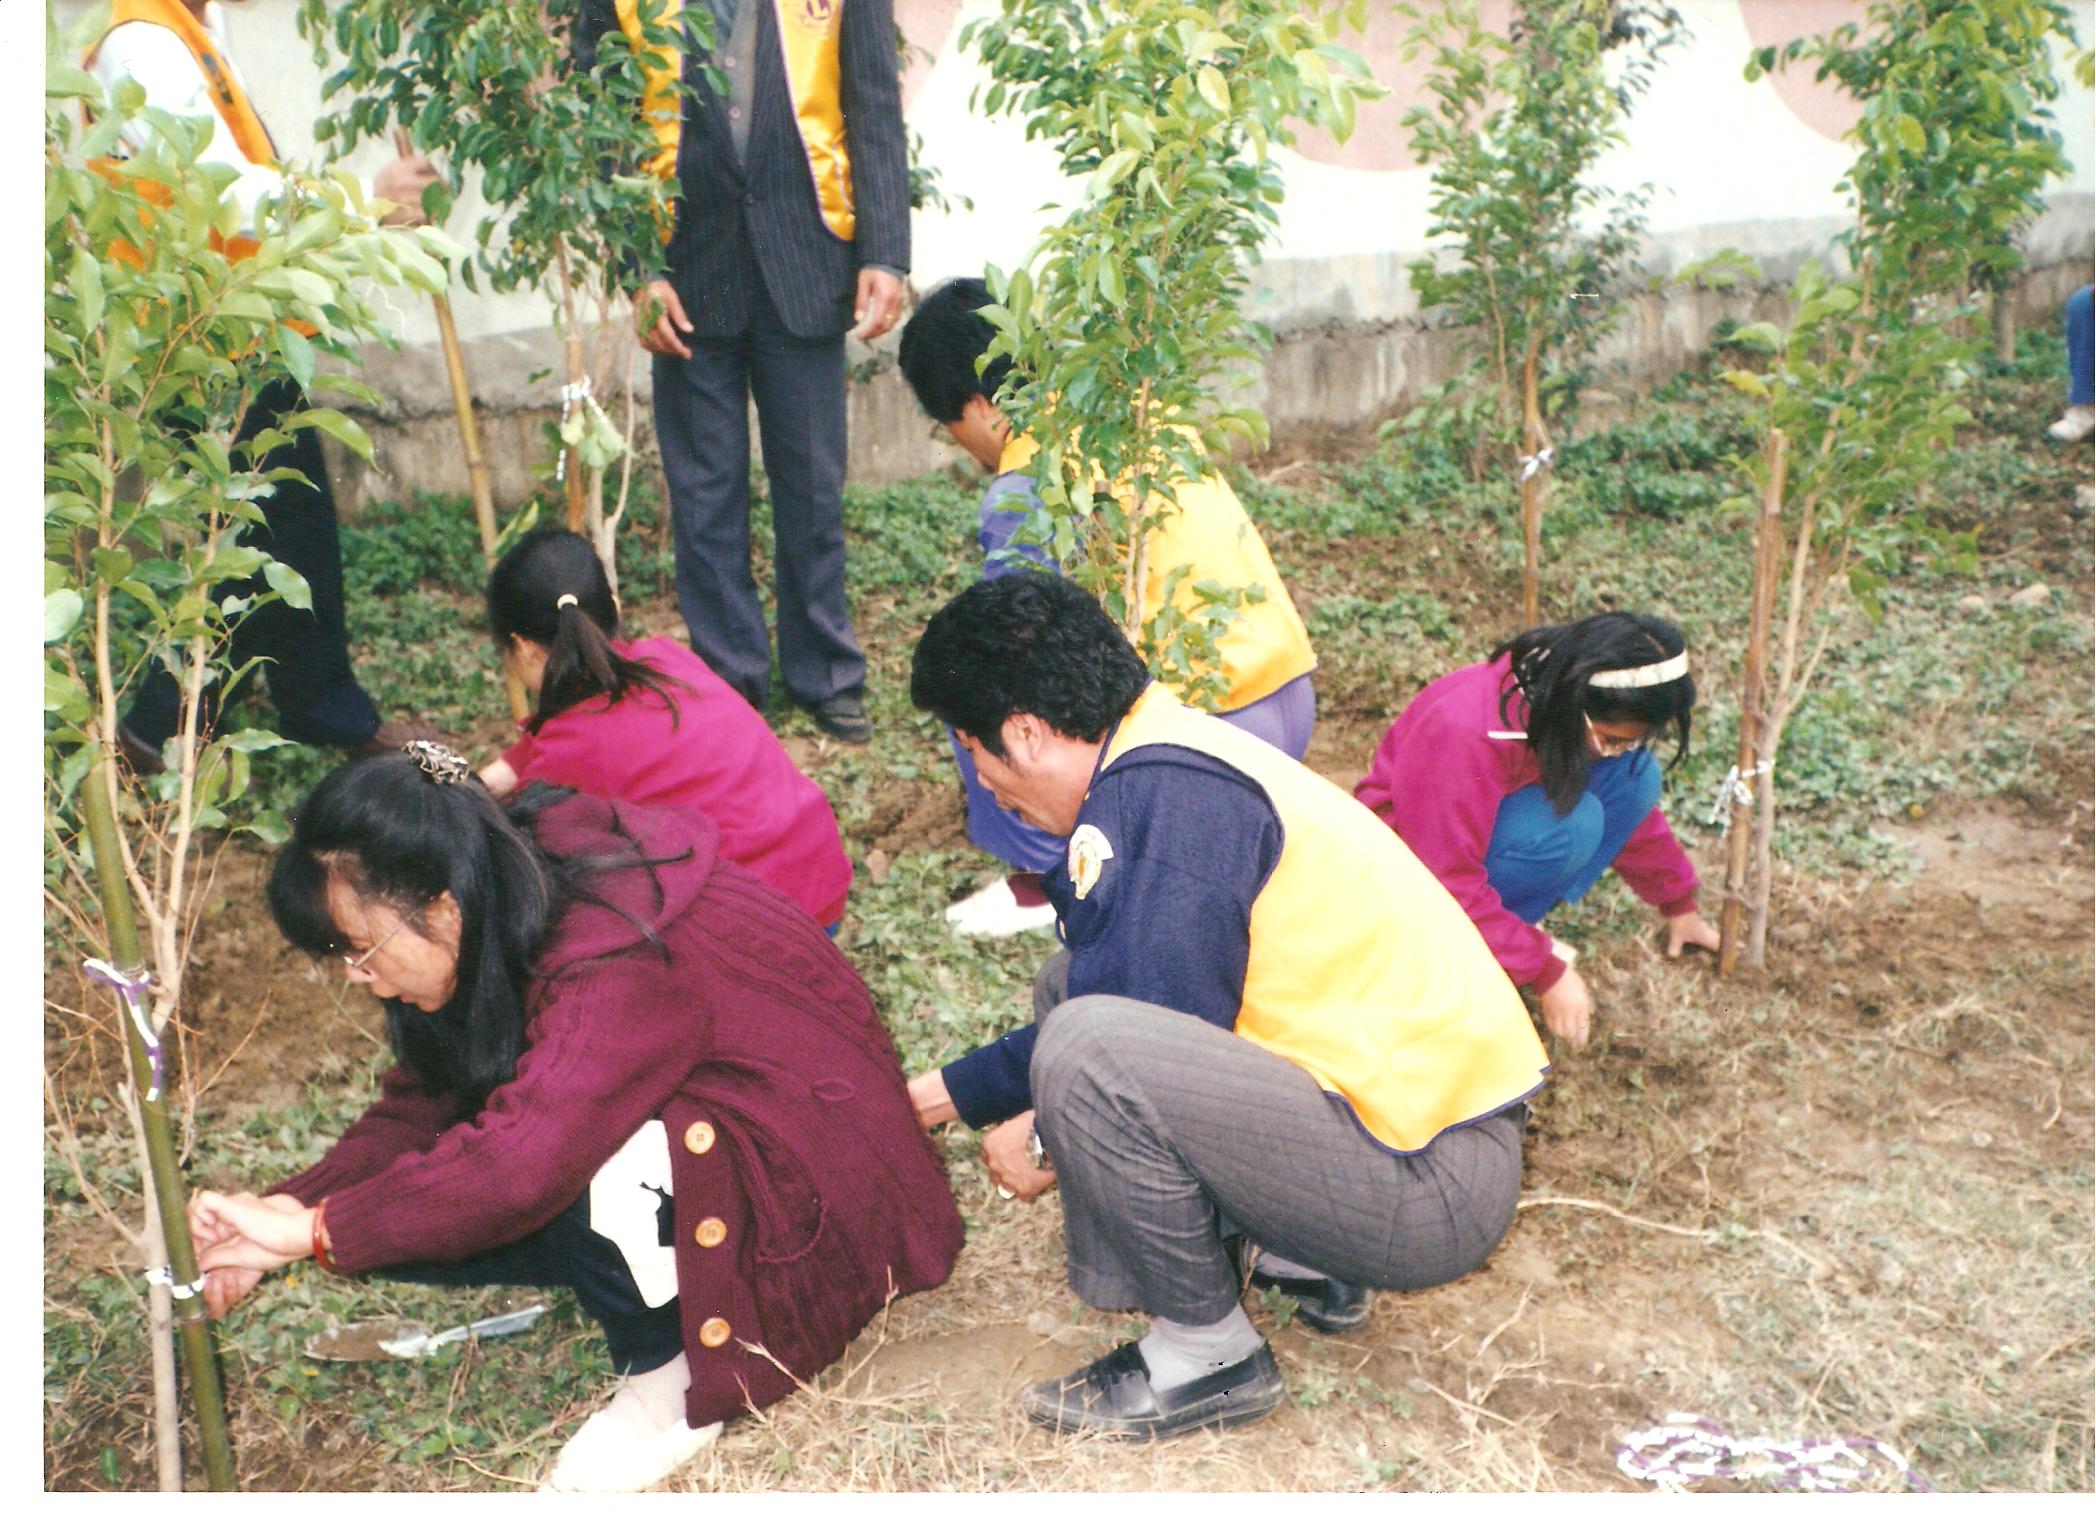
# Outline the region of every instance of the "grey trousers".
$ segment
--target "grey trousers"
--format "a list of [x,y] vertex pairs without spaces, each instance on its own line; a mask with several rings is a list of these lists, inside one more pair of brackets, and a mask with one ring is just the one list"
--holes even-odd
[[779,661],[784,684],[795,699],[809,704],[863,690],[866,663],[851,626],[845,591],[842,492],[846,466],[846,387],[843,335],[804,339],[786,331],[754,266],[748,270],[749,323],[743,332],[725,337],[688,336],[691,360],[658,354],[653,361],[654,415],[672,511],[678,600],[696,653],[719,675],[761,711],[770,687],[770,641],[751,569],[748,406],[754,396],[772,506]]
[[1519,1192],[1524,1104],[1442,1134],[1420,1153],[1399,1156],[1371,1141],[1347,1110],[1291,1062],[1197,1018],[1138,1000],[1096,995],[1061,1001],[1067,954],[1058,954],[1036,980],[1036,1003],[1048,1007],[1030,1067],[1036,1117],[1063,1199],[1070,1287],[1086,1303],[1102,1309],[1133,1309],[1192,1325],[1214,1324],[1237,1306],[1241,1287],[1221,1240],[1234,1230],[1295,1261],[1355,1285],[1415,1291],[1451,1280],[1481,1265],[1512,1224]]

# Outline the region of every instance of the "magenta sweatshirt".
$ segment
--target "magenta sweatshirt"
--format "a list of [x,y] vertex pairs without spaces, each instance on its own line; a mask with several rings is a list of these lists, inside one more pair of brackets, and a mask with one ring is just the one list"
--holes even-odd
[[819,786],[800,772],[761,716],[687,647],[671,638],[613,644],[615,651],[683,685],[669,687],[678,709],[675,720],[655,694],[642,690],[613,705],[600,697],[577,704],[521,737],[503,756],[522,782],[542,780],[608,799],[699,811],[719,828],[721,854],[796,902],[825,928],[841,917],[853,874],[832,809]]
[[[1355,788],[1355,797],[1387,822],[1466,910],[1510,979],[1546,993],[1564,973],[1567,964],[1552,952],[1550,935],[1507,909],[1486,877],[1485,860],[1500,804],[1509,794],[1541,781],[1539,765],[1523,734],[1528,706],[1517,690],[1500,712],[1500,693],[1513,687],[1507,659],[1458,668],[1430,684],[1402,711],[1379,745],[1368,773]],[[1693,910],[1699,878],[1658,807],[1634,831],[1613,865],[1635,894],[1669,916]]]

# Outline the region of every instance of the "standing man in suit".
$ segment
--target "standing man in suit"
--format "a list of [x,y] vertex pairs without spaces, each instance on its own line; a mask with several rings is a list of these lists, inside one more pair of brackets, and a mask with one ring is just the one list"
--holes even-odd
[[[773,508],[778,654],[785,687],[828,734],[864,744],[873,731],[863,703],[865,665],[845,600],[842,489],[846,460],[844,333],[869,341],[892,328],[900,312],[909,256],[908,176],[891,0],[687,0],[712,11],[716,40],[711,57],[689,48],[674,62],[644,49],[638,0],[595,0],[577,54],[592,60],[597,36],[616,25],[643,58],[658,143],[653,172],[677,175],[680,194],[662,265],[634,301],[640,341],[653,357],[654,417],[673,511],[678,597],[696,652],[758,709],[768,700],[770,644],[750,565],[748,402],[754,396]],[[709,60],[728,82],[724,96],[706,82]],[[684,0],[668,0],[663,19],[674,27]]]

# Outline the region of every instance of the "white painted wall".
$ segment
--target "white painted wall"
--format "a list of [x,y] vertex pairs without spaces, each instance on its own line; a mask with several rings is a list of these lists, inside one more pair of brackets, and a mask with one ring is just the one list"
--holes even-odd
[[[1843,226],[1843,203],[1834,189],[1851,156],[1838,135],[1851,114],[1838,94],[1801,74],[1746,83],[1742,65],[1752,47],[1822,29],[1865,8],[1848,0],[1679,0],[1694,37],[1669,53],[1630,123],[1630,141],[1604,165],[1611,183],[1652,186],[1650,264],[1662,271],[1719,246],[1743,247],[1781,277]],[[1385,8],[1372,24],[1362,49],[1394,96],[1363,113],[1361,128],[1345,147],[1309,140],[1281,154],[1288,186],[1277,239],[1253,282],[1252,311],[1282,336],[1398,322],[1416,312],[1403,265],[1423,250],[1429,175],[1409,160],[1398,118],[1415,92],[1419,68],[1398,56],[1403,23]],[[917,216],[913,278],[921,289],[950,274],[979,273],[986,260],[1012,267],[1068,191],[1047,151],[1010,118],[985,119],[969,112],[969,93],[985,79],[976,61],[954,47],[961,24],[995,11],[997,0],[897,0],[897,14],[910,38],[935,56],[905,75],[906,114],[950,196],[972,198],[973,209]],[[295,28],[295,0],[236,0],[226,8],[237,59],[260,109],[288,158],[312,158],[321,74]],[[556,361],[543,300],[527,292],[496,296],[458,291],[454,303],[479,392],[495,409],[554,405],[558,379],[527,380]],[[2027,237],[2033,265],[2090,264],[2096,166],[2096,96],[2073,85],[2057,108],[2073,173],[2051,189],[2049,210]],[[447,406],[428,305],[401,294],[393,305],[402,352],[372,354],[368,374],[408,419],[442,413]],[[1406,384],[1402,366],[1386,360],[1369,391],[1380,406]],[[1267,405],[1280,422],[1293,410],[1270,365]],[[938,457],[913,446],[879,468],[923,467]],[[469,192],[452,220],[463,236],[483,208]],[[390,150],[368,144],[348,162],[366,173]],[[84,0],[53,0],[62,23],[87,11]],[[2081,35],[2096,36],[2096,5],[2083,0]],[[1330,403],[1304,398],[1302,411],[1329,416]],[[1486,16],[1505,11],[1507,0],[1485,0]]]

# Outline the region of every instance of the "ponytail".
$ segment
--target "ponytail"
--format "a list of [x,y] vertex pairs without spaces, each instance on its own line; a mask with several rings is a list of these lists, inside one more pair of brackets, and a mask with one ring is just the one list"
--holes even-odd
[[489,576],[487,602],[490,628],[498,647],[506,650],[513,638],[522,638],[547,650],[547,662],[535,711],[525,724],[535,734],[547,721],[579,703],[601,696],[615,704],[642,688],[665,703],[675,727],[681,716],[669,688],[683,684],[617,652],[612,643],[618,632],[618,610],[600,561],[584,539],[567,530],[543,529],[526,535],[502,557]]

